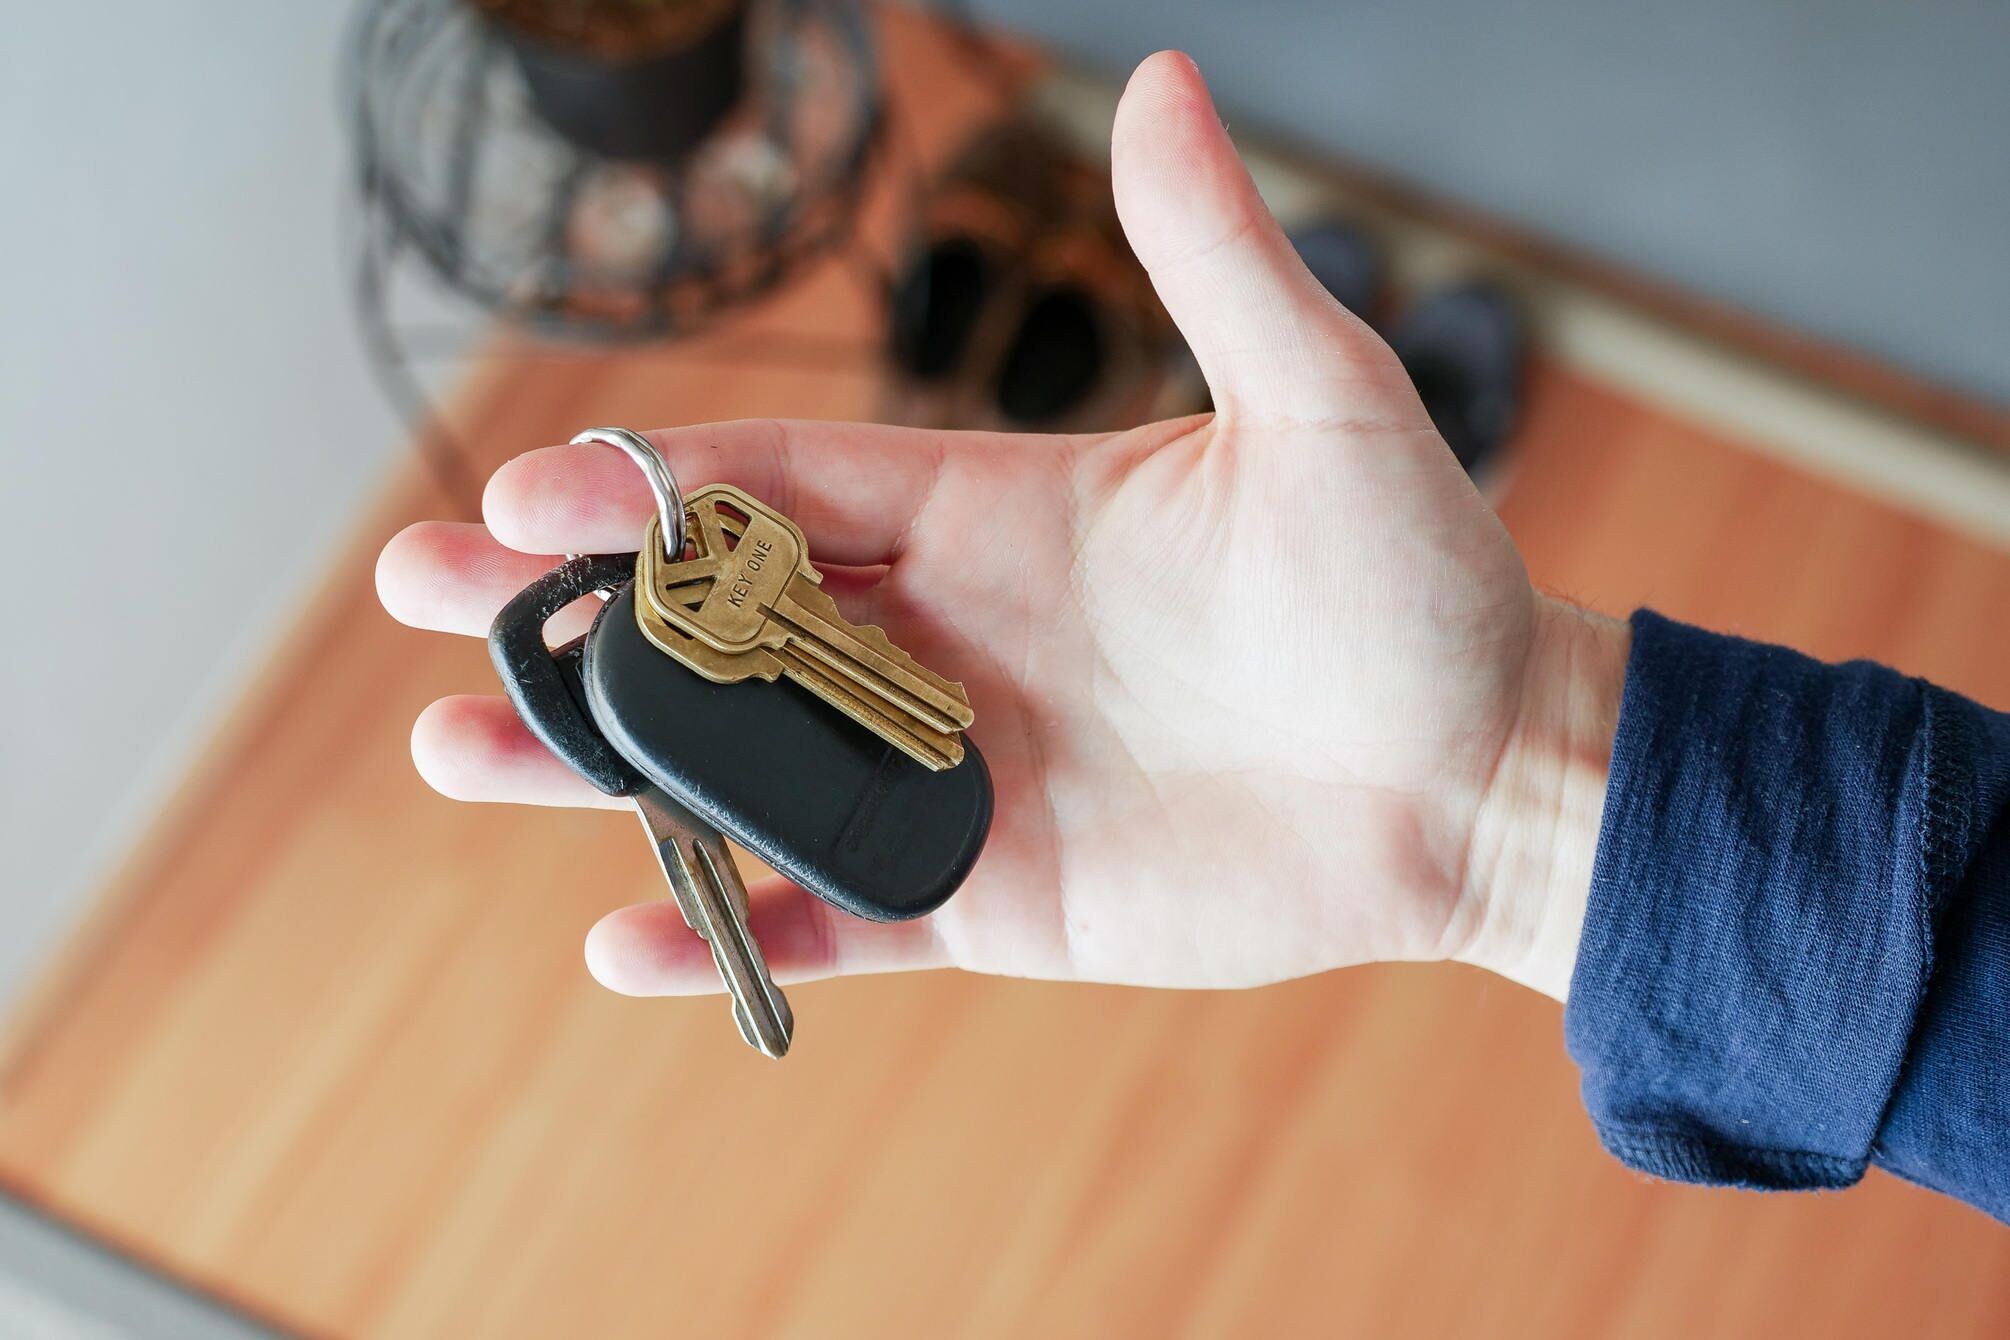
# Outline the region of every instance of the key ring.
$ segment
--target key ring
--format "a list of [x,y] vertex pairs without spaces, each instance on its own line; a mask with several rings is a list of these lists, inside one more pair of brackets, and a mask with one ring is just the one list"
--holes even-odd
[[664,553],[667,560],[674,563],[682,558],[686,540],[685,511],[681,491],[667,462],[645,437],[625,428],[603,427],[583,431],[571,439],[572,444],[596,443],[619,448],[642,470],[656,501]]

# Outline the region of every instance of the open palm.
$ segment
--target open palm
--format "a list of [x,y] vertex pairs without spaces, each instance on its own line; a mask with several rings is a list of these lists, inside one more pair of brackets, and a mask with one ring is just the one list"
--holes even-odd
[[[1509,539],[1453,460],[1387,347],[1311,280],[1252,188],[1189,61],[1166,53],[1140,67],[1118,112],[1112,167],[1126,233],[1207,373],[1218,413],[1099,437],[949,434],[874,426],[756,421],[652,433],[685,486],[735,482],[795,518],[850,618],[880,625],[926,665],[967,685],[999,794],[992,839],[965,888],[940,911],[916,923],[879,925],[852,919],[787,886],[755,889],[753,925],[779,978],[932,966],[1170,985],[1249,985],[1370,959],[1469,955],[1505,921],[1494,896],[1514,845],[1488,817],[1532,719],[1553,607],[1535,597]],[[379,586],[392,613],[421,626],[478,634],[506,599],[563,553],[634,549],[651,505],[640,475],[607,448],[563,445],[521,456],[498,471],[485,497],[486,529],[426,522],[397,536],[380,560]],[[608,804],[531,740],[499,697],[437,702],[414,729],[414,757],[435,786],[462,799]],[[593,971],[616,990],[657,994],[716,988],[709,956],[667,900],[614,912],[588,938]]]

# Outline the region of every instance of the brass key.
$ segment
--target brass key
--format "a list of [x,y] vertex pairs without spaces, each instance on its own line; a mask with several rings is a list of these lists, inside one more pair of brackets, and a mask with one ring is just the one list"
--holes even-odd
[[855,692],[814,663],[787,646],[779,651],[761,647],[746,653],[723,653],[663,620],[644,600],[635,602],[636,623],[649,642],[708,681],[727,684],[756,679],[772,682],[783,674],[926,767],[938,771],[955,766],[964,753],[960,735],[931,728],[906,715],[883,707],[871,696]]
[[973,717],[962,687],[926,671],[875,627],[850,625],[820,586],[821,576],[809,561],[806,539],[791,520],[735,487],[715,484],[690,495],[686,503],[695,557],[678,563],[666,560],[660,541],[644,548],[655,569],[643,591],[662,618],[720,651],[734,653],[795,642],[807,657],[820,661],[900,709],[945,732],[965,728]]
[[[638,621],[647,633],[653,621],[685,635],[683,642],[666,638],[657,645],[701,673],[722,682],[784,674],[934,770],[952,767],[963,757],[959,733],[975,718],[962,687],[926,670],[892,644],[880,629],[849,624],[822,588],[801,532],[790,520],[734,487],[714,484],[687,499],[692,556],[673,562],[663,555],[659,527],[653,522],[637,563]],[[693,641],[734,660],[749,658],[744,666],[698,653],[688,660],[681,654]]]

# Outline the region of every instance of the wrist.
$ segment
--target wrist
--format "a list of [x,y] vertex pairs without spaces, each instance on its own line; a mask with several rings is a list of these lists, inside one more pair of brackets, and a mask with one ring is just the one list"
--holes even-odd
[[1567,996],[1587,904],[1631,637],[1628,624],[1545,597],[1538,597],[1537,617],[1515,721],[1475,818],[1468,876],[1470,894],[1479,909],[1476,928],[1464,948],[1453,955],[1561,1000]]

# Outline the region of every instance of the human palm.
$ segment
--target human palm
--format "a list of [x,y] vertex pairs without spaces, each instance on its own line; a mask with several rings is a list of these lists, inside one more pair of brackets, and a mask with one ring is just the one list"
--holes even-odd
[[[1253,191],[1189,61],[1162,55],[1141,66],[1119,112],[1112,166],[1126,232],[1209,378],[1218,413],[1099,437],[948,434],[861,425],[748,422],[653,433],[684,484],[735,482],[797,520],[841,605],[968,689],[999,798],[990,843],[962,891],[933,916],[882,926],[845,917],[791,886],[755,889],[753,925],[779,978],[929,966],[1169,985],[1249,985],[1365,960],[1465,953],[1487,925],[1497,845],[1480,819],[1520,731],[1543,610],[1505,533],[1464,477],[1387,348],[1311,280]],[[488,529],[424,522],[387,546],[378,574],[387,607],[420,626],[474,633],[557,553],[634,548],[651,503],[639,475],[604,447],[534,451],[499,470],[484,500]],[[500,698],[452,698],[432,706],[415,727],[414,757],[439,789],[469,799],[604,804],[529,737]],[[715,987],[707,953],[665,900],[613,913],[589,937],[589,962],[609,986],[643,994]]]

